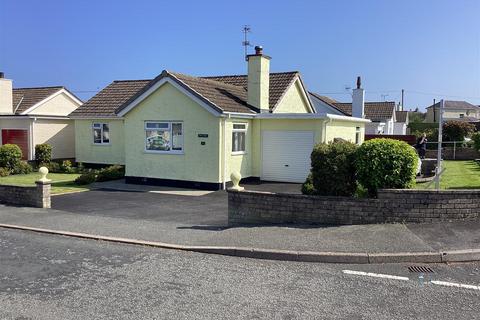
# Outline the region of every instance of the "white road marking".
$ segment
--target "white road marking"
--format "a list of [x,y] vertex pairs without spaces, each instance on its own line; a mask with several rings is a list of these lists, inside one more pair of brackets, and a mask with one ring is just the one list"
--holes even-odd
[[404,281],[408,281],[411,280],[407,277],[397,276],[393,275],[381,274],[366,272],[358,271],[346,270],[341,271],[346,274],[357,275],[373,277],[389,279],[400,280]]
[[433,284],[445,286],[454,287],[463,288],[467,289],[480,290],[480,286],[463,284],[457,283],[448,282],[442,281],[438,281],[432,280],[431,283]]

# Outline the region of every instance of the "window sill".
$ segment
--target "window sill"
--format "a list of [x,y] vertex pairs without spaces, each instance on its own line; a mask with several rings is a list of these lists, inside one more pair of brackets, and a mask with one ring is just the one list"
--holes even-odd
[[245,155],[248,153],[244,151],[235,151],[237,152],[232,152],[231,155],[234,156],[241,155]]
[[160,151],[148,150],[144,150],[144,153],[149,154],[158,154],[175,155],[184,155],[184,152],[182,151]]
[[92,143],[93,146],[109,146],[112,144],[110,143]]

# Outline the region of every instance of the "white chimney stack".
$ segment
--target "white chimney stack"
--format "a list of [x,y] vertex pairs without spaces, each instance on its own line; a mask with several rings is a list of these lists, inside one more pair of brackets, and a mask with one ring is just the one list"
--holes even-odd
[[13,85],[12,80],[4,78],[4,73],[0,71],[0,114],[13,114]]
[[260,46],[255,46],[255,54],[249,55],[247,56],[248,64],[248,85],[247,102],[251,105],[259,109],[261,113],[269,112],[269,91],[270,57],[263,54],[263,48]]
[[365,99],[365,93],[363,88],[361,88],[361,80],[360,76],[358,77],[357,78],[357,82],[356,87],[353,91],[352,100],[352,117],[363,118],[365,117],[364,111]]

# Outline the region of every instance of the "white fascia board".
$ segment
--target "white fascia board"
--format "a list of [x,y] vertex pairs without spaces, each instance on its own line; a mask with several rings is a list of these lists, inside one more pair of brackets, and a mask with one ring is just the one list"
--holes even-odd
[[130,111],[144,100],[159,88],[163,85],[168,82],[173,86],[186,95],[209,112],[215,116],[220,116],[221,114],[215,110],[209,105],[200,99],[180,85],[175,81],[166,76],[166,77],[162,79],[156,83],[150,88],[137,98],[133,101],[125,108],[118,113],[118,116],[122,117]]
[[323,119],[327,118],[327,114],[323,113],[262,113],[255,115],[255,118],[260,119]]
[[44,99],[34,105],[21,113],[20,115],[26,115],[30,113],[34,110],[50,100],[61,94],[65,94],[76,103],[79,105],[83,105],[83,102],[79,100],[78,99],[63,88],[58,91]]
[[346,116],[330,114],[327,113],[326,116],[328,118],[334,120],[346,121],[353,122],[369,123],[372,121],[369,119],[354,117]]
[[256,114],[239,113],[233,112],[223,112],[222,117],[235,118],[247,118],[251,119],[256,117],[258,115]]
[[108,117],[104,116],[104,117],[84,116],[70,116],[69,119],[76,120],[122,120],[125,118],[123,117],[114,117],[116,116]]
[[0,119],[52,119],[67,120],[72,119],[67,116],[54,116],[34,115],[8,115],[6,116],[0,115]]

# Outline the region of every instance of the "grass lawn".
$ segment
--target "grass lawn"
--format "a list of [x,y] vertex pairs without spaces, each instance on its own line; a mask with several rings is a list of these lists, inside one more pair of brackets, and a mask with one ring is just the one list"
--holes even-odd
[[[80,174],[51,173],[49,172],[47,178],[52,180],[52,194],[56,194],[68,192],[81,191],[85,191],[89,190],[89,186],[76,186],[73,182]],[[40,174],[37,172],[33,173],[20,175],[12,175],[5,177],[0,177],[0,184],[5,185],[30,186],[34,186],[36,180],[40,179]]]
[[[441,189],[480,189],[480,165],[472,161],[443,161],[442,165],[445,169],[445,170],[441,177],[440,184]],[[420,189],[425,189],[427,184],[428,183],[418,183],[415,188]],[[430,185],[430,189],[435,188],[435,181]]]

